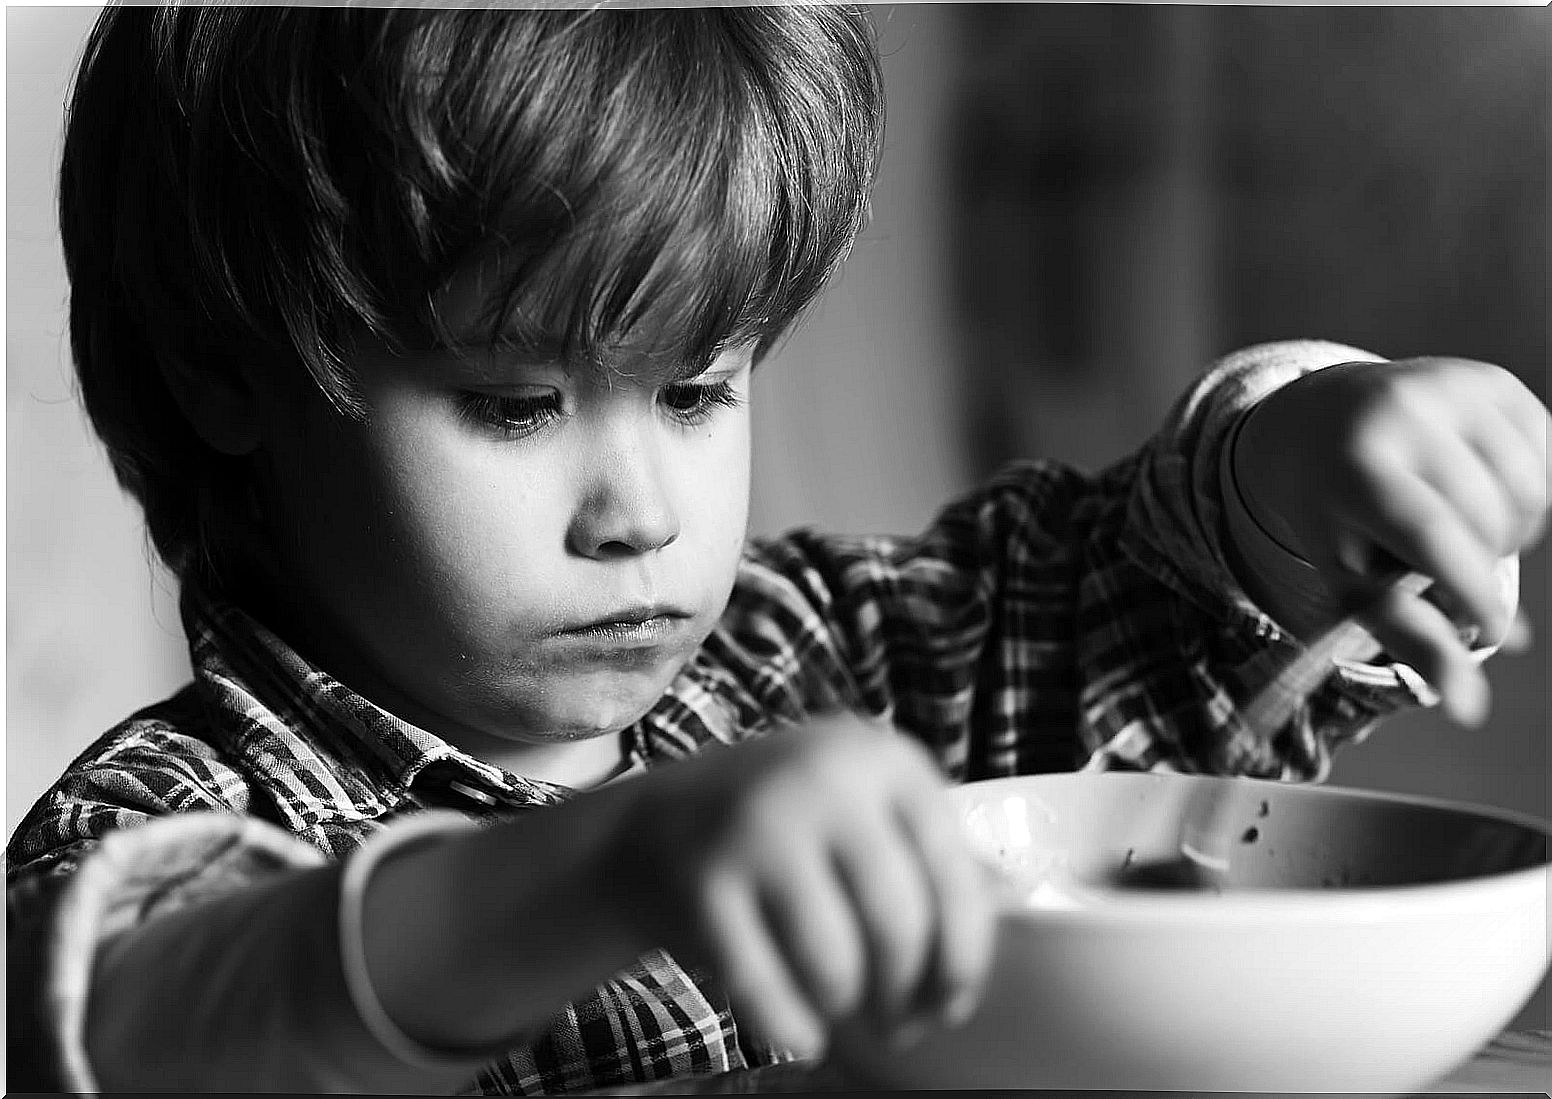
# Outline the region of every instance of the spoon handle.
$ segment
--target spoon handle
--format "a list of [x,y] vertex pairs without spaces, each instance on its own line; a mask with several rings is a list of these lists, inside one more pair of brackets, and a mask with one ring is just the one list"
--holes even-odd
[[[1242,710],[1242,719],[1255,735],[1267,738],[1283,727],[1297,709],[1331,672],[1333,660],[1340,659],[1361,661],[1372,659],[1382,648],[1355,616],[1349,616],[1317,637],[1273,676]],[[1406,572],[1390,583],[1391,589],[1419,595],[1432,584],[1432,579],[1415,572]]]

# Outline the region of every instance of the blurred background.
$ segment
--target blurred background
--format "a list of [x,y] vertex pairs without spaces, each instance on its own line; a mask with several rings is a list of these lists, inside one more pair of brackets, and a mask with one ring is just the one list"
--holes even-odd
[[[1008,4],[875,6],[890,100],[889,136],[871,224],[838,281],[804,327],[756,374],[754,531],[761,534],[810,523],[835,530],[913,532],[948,500],[1013,456],[1045,456],[1096,469],[1142,443],[1188,380],[1216,357],[1246,343],[1315,335],[1394,357],[1443,353],[1502,363],[1547,399],[1547,13],[1530,7],[1214,7]],[[67,291],[52,212],[64,93],[95,7],[6,7],[7,399],[6,834],[57,773],[98,734],[139,706],[173,691],[188,674],[171,581],[154,566],[137,513],[119,491],[75,401],[65,338]],[[1335,783],[1437,795],[1548,816],[1546,646],[1490,663],[1497,707],[1486,729],[1465,734],[1426,712],[1395,718],[1339,760]],[[1552,636],[1545,545],[1525,561],[1523,600],[1538,634]],[[1516,1023],[1550,1026],[1545,986]]]

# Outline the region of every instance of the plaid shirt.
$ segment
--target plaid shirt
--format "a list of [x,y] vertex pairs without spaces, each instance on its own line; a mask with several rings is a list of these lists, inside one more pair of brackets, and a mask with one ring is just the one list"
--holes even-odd
[[[1260,396],[1307,369],[1367,356],[1332,344],[1280,344],[1251,349],[1221,363],[1182,398],[1161,433],[1138,453],[1093,477],[1050,463],[1021,463],[945,510],[919,538],[831,537],[807,531],[749,545],[725,618],[649,713],[623,735],[630,761],[649,769],[714,743],[754,738],[836,701],[891,721],[932,748],[947,775],[959,781],[1094,766],[1161,767],[1306,780],[1324,777],[1333,748],[1362,736],[1380,715],[1419,697],[1393,666],[1340,666],[1272,737],[1257,736],[1239,720],[1240,704],[1298,648],[1241,594],[1222,555],[1217,470],[1226,430]],[[574,792],[502,771],[387,713],[307,662],[238,607],[189,587],[182,602],[195,679],[174,697],[139,712],[92,745],[28,814],[8,846],[8,925],[12,938],[12,1028],[28,1026],[54,1077],[85,1063],[78,1022],[61,1006],[86,995],[86,957],[110,920],[65,919],[103,837],[176,813],[238,815],[310,847],[321,861],[347,857],[367,836],[431,805],[494,820],[556,804]],[[781,1057],[744,1035],[715,985],[658,951],[557,1015],[547,1036],[497,1059],[470,1084],[475,1092],[556,1092],[735,1069]],[[184,848],[137,895],[161,894],[203,857]],[[112,878],[97,891],[132,888]]]

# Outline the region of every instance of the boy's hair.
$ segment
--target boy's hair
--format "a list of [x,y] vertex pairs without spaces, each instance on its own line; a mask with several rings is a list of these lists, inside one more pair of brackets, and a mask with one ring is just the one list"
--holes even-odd
[[620,11],[284,9],[266,6],[110,7],[88,39],[69,109],[60,187],[61,230],[71,288],[70,335],[83,401],[122,485],[142,503],[154,547],[177,574],[214,569],[223,509],[245,496],[244,462],[204,445],[172,398],[167,370],[305,369],[342,414],[363,414],[344,356],[352,338],[367,332],[403,349],[448,341],[432,300],[460,268],[493,261],[500,276],[489,315],[492,336],[589,362],[634,331],[670,331],[681,373],[695,373],[723,348],[751,342],[766,348],[818,294],[863,225],[884,122],[881,81],[868,21],[858,9],[813,6]]

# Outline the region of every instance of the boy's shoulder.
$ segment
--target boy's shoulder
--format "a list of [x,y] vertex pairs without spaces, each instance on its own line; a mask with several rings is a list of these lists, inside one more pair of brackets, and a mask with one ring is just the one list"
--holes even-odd
[[71,763],[62,777],[122,771],[133,773],[148,771],[178,770],[193,778],[197,777],[200,763],[210,767],[227,756],[195,684],[190,682],[168,697],[137,710],[104,732]]
[[12,836],[7,851],[8,870],[99,838],[108,831],[172,813],[207,811],[246,813],[252,809],[252,789],[232,755],[214,736],[204,703],[192,683],[165,699],[140,709],[105,732],[75,758],[46,792],[35,802]]

